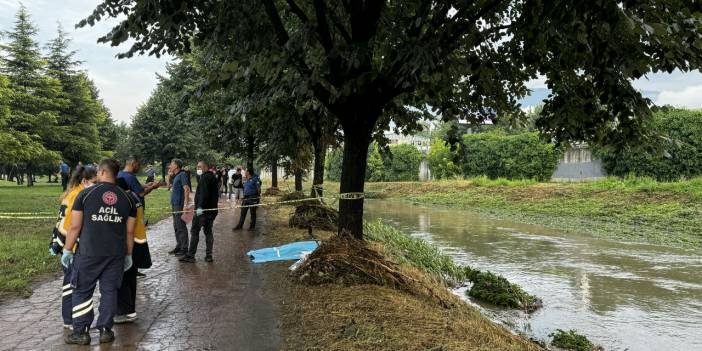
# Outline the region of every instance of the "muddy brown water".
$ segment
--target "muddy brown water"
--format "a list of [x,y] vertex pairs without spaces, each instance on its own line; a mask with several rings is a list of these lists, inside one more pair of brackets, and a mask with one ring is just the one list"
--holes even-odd
[[434,243],[459,263],[500,274],[543,300],[544,307],[531,315],[479,304],[480,309],[494,319],[514,330],[542,340],[549,341],[548,334],[557,329],[575,329],[607,350],[702,350],[702,252],[647,244],[618,242],[575,233],[567,233],[538,226],[491,219],[468,211],[436,206],[425,206],[397,200],[366,201],[365,208],[366,220],[379,219],[412,235]]

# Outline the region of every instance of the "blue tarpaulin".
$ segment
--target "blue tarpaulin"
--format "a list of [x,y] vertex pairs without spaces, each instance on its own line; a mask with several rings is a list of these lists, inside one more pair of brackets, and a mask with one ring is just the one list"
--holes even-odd
[[288,244],[276,247],[272,247],[249,251],[246,255],[249,255],[254,263],[259,263],[284,260],[298,260],[305,254],[314,251],[319,245],[319,241],[302,241]]

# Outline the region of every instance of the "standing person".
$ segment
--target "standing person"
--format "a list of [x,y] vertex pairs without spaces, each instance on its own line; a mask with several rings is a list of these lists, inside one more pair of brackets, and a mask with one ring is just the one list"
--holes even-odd
[[[121,284],[123,272],[132,266],[132,255],[136,210],[133,199],[115,184],[120,163],[113,159],[102,159],[98,169],[98,184],[80,192],[73,205],[71,227],[68,234],[61,260],[62,266],[67,267],[73,263],[73,270],[71,279],[72,295],[72,303],[73,333],[65,337],[65,343],[71,344],[90,345],[89,329],[94,318],[93,303],[93,294],[98,280],[100,285],[100,294],[99,317],[96,324],[100,334],[100,344],[115,341],[112,329],[117,301],[117,291]],[[75,258],[72,251],[79,237],[80,243]]]
[[144,218],[144,207],[138,195],[130,190],[130,187],[125,178],[117,178],[117,185],[129,195],[133,198],[136,208],[136,222],[134,230],[134,241],[132,253],[132,257],[133,265],[123,273],[122,283],[117,293],[117,307],[116,314],[113,320],[115,324],[128,323],[134,322],[137,319],[136,306],[137,277],[139,268],[145,269],[151,267],[151,259],[148,246],[146,239],[146,224]]
[[205,262],[213,262],[212,251],[213,253],[213,223],[218,213],[217,209],[219,194],[217,179],[213,172],[208,171],[208,164],[204,161],[200,161],[197,166],[197,173],[199,177],[198,185],[196,190],[194,207],[196,208],[196,215],[192,221],[190,244],[188,254],[180,259],[181,262],[187,262],[191,263],[195,262],[195,256],[199,240],[200,229],[204,228],[206,244],[206,251]]
[[155,179],[156,173],[156,172],[151,165],[148,165],[145,173],[146,173],[147,178],[146,179],[146,183],[153,183]]
[[69,179],[69,168],[67,164],[62,160],[61,159],[59,166],[59,171],[61,178],[61,182],[64,193],[67,189],[67,187]]
[[[212,168],[211,172],[212,171],[215,174],[216,178],[218,193],[220,188],[223,183],[223,175],[221,169],[216,168]],[[203,170],[206,172],[207,172],[207,170]]]
[[[253,205],[257,205],[259,202],[261,190],[261,182],[258,176],[254,174],[253,169],[246,169],[246,179],[243,185],[243,189],[244,199],[242,205],[245,206],[251,206],[251,216],[249,230],[253,230],[255,228],[256,220],[256,214],[257,206],[252,206]],[[242,229],[249,207],[242,207],[241,210],[240,219],[238,225],[232,230],[237,230]]]
[[136,176],[140,168],[140,160],[135,156],[129,156],[126,162],[123,170],[118,173],[117,178],[124,178],[130,190],[137,195],[142,206],[145,206],[144,198],[155,189],[161,187],[159,183],[150,182],[142,186]]
[[189,178],[185,170],[183,170],[183,161],[179,159],[173,159],[169,166],[169,170],[173,175],[173,179],[171,185],[171,203],[173,212],[173,222],[176,240],[176,247],[168,253],[178,256],[183,256],[187,254],[188,250],[188,236],[186,223],[182,220],[181,216],[183,210],[189,208],[189,200],[191,188]]
[[[51,256],[62,254],[68,233],[71,227],[72,209],[76,198],[83,189],[92,186],[97,180],[97,172],[96,168],[90,166],[86,167],[77,167],[68,183],[68,190],[64,193],[59,212],[58,222],[53,230],[52,238],[49,248]],[[62,292],[62,315],[64,328],[68,329],[72,329],[72,288],[70,283],[72,270],[72,265],[65,266],[61,265],[64,274]],[[75,253],[75,245],[72,252]]]
[[[244,181],[243,176],[241,171],[241,167],[237,167],[232,179],[232,186],[234,194],[235,203],[240,204],[243,199],[244,195]],[[231,193],[230,195],[231,199]]]
[[222,167],[220,171],[222,175],[222,180],[221,185],[222,189],[221,191],[223,195],[228,193],[228,181],[229,177],[227,168],[226,167]]
[[234,177],[237,171],[237,170],[230,165],[228,167],[227,178],[228,180],[226,185],[228,189],[227,194],[227,201],[231,201],[231,196],[234,190],[233,189],[233,185]]

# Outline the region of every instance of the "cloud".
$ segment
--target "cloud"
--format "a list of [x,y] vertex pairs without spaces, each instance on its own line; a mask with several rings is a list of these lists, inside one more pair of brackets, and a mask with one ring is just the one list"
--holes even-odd
[[656,100],[656,104],[660,106],[665,105],[671,105],[677,107],[681,107],[693,109],[702,108],[702,85],[695,85],[677,91],[667,90],[660,92]]

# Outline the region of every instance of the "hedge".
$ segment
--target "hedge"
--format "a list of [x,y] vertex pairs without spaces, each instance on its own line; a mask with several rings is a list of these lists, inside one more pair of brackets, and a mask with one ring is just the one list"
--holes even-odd
[[[365,180],[371,182],[394,181],[414,181],[419,180],[419,169],[422,157],[421,153],[415,146],[407,144],[393,145],[390,146],[390,155],[382,155],[377,144],[373,143],[369,149],[367,161],[366,175]],[[332,151],[327,155],[325,167],[325,171],[326,179],[332,181],[339,181],[341,177],[343,154],[343,149],[337,149]]]
[[651,177],[660,181],[672,181],[702,175],[702,110],[665,109],[654,114],[651,128],[660,134],[663,138],[654,138],[633,149],[610,152],[600,149],[596,150],[596,155],[602,158],[604,168],[608,174],[622,177],[630,175]]
[[463,167],[463,174],[467,177],[472,177],[485,175],[490,178],[527,179],[535,179],[541,181],[546,181],[550,179],[558,164],[562,151],[552,144],[542,141],[537,132],[528,132],[516,134],[508,134],[498,130],[484,133],[464,135],[463,144],[465,156]]

